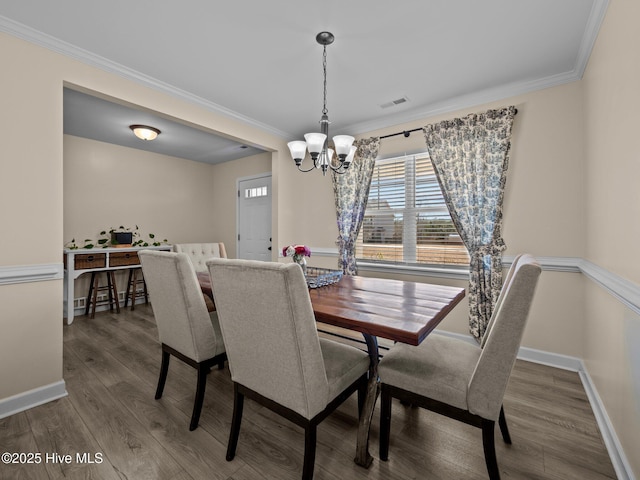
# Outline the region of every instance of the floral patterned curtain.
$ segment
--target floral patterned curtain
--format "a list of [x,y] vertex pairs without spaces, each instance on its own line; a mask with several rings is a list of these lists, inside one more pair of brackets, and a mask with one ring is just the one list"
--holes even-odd
[[505,185],[512,125],[516,111],[514,106],[428,125],[424,129],[428,150],[447,205],[454,223],[470,255],[470,281],[469,285],[470,331],[477,340],[481,339],[489,321],[502,284],[502,253],[506,247],[501,235],[503,194]]
[[338,231],[338,238],[336,242],[339,248],[339,266],[345,275],[357,275],[357,268],[355,256],[355,245],[363,220],[376,158],[378,154],[380,140],[377,136],[353,142],[357,149],[354,159],[348,169],[343,175],[332,172]]

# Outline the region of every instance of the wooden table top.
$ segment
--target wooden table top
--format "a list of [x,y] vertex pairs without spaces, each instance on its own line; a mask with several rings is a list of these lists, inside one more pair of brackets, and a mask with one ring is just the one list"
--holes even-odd
[[[339,283],[309,290],[312,304],[317,321],[379,337],[414,345],[420,344],[424,339],[465,296],[465,289],[461,288],[405,281],[355,276],[343,276]],[[208,272],[198,272],[197,276],[202,290],[207,296],[212,297],[210,278]]]
[[368,277],[344,276],[337,284],[310,290],[310,296],[317,321],[413,345],[419,345],[424,339],[465,296],[464,288]]

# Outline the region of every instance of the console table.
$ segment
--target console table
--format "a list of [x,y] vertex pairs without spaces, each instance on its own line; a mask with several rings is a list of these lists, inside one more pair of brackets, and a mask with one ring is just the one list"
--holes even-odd
[[171,251],[172,245],[163,245],[161,246],[114,248],[78,249],[64,249],[64,313],[68,325],[72,324],[74,317],[74,309],[75,281],[81,274],[97,271],[120,270],[138,268],[140,264],[137,252],[144,249]]

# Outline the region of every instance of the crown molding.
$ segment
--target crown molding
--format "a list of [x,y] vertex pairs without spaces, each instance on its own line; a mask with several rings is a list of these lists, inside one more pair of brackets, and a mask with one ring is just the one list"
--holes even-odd
[[[446,113],[457,111],[539,90],[573,82],[581,79],[587,64],[610,0],[595,0],[590,13],[573,70],[564,73],[529,81],[511,83],[456,97],[421,108],[350,125],[342,125],[341,129],[357,135],[405,123],[415,122]],[[17,37],[100,69],[120,76],[212,111],[256,128],[286,140],[294,137],[288,133],[212,102],[114,62],[0,15],[0,30]]]
[[402,124],[421,121],[438,115],[466,109],[480,105],[517,96],[530,92],[561,85],[579,80],[582,76],[575,70],[568,72],[530,81],[511,83],[451,98],[444,101],[435,103],[423,108],[380,118],[343,127],[348,130],[354,135],[358,135]]
[[64,41],[2,16],[0,16],[0,30],[18,38],[45,48],[86,64],[135,82],[201,107],[212,112],[220,114],[284,139],[291,138],[290,134],[263,123],[193,94],[112,61]]
[[457,111],[509,98],[535,91],[558,86],[580,80],[583,76],[592,50],[596,40],[610,0],[595,0],[592,7],[576,59],[574,69],[566,72],[531,81],[515,82],[451,98],[444,101],[432,104],[426,107],[373,120],[345,126],[341,129],[348,130],[355,135],[362,134],[405,123],[415,122],[446,113]]
[[580,78],[582,78],[598,35],[601,25],[604,20],[609,3],[609,0],[595,0],[593,4],[592,9],[589,16],[576,61],[576,70],[579,74]]

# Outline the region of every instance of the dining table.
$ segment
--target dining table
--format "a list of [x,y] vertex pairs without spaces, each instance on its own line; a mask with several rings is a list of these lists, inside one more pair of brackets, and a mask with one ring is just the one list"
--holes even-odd
[[[368,468],[373,459],[368,450],[370,427],[379,390],[378,367],[379,358],[378,337],[417,346],[434,330],[453,308],[461,302],[465,295],[465,288],[418,282],[359,276],[344,275],[336,283],[316,288],[310,288],[309,293],[316,321],[362,333],[370,359],[370,364],[366,397],[359,420],[355,461],[358,465]],[[210,278],[208,272],[198,272],[197,276],[202,292],[214,302]]]

